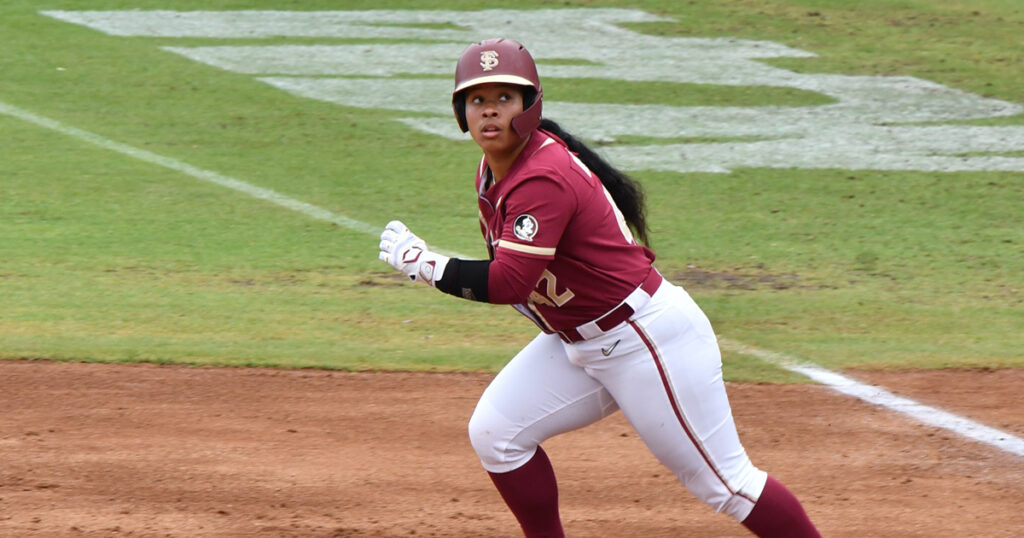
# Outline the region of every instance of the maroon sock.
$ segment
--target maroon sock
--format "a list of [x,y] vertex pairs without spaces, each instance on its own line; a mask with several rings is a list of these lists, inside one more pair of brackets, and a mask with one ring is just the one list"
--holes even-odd
[[753,509],[742,524],[760,538],[820,538],[821,536],[807,515],[798,499],[781,483],[769,476],[765,487]]
[[492,481],[521,526],[526,538],[563,538],[564,534],[559,516],[557,485],[553,469],[545,452],[538,446],[536,453],[525,465],[506,473],[489,473]]

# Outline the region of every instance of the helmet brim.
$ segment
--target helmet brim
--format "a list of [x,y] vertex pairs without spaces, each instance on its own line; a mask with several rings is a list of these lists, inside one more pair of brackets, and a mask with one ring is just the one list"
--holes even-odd
[[523,77],[514,75],[502,74],[500,75],[490,75],[478,77],[464,81],[453,90],[453,95],[467,88],[479,85],[491,83],[501,83],[525,86],[534,87],[534,83]]

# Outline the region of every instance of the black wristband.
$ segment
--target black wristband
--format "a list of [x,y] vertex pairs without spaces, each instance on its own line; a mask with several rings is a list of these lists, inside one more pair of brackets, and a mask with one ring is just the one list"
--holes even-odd
[[445,268],[442,278],[435,283],[435,287],[439,290],[458,297],[483,302],[488,302],[488,281],[490,260],[464,260],[456,258],[451,258]]

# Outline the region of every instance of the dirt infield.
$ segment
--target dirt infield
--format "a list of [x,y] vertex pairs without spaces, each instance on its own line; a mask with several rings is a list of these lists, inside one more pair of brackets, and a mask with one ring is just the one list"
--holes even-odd
[[[0,536],[105,536],[514,537],[517,529],[469,447],[465,426],[478,396],[490,379],[488,375],[326,372],[0,361]],[[1021,535],[1024,504],[1024,460],[816,386],[729,384],[731,401],[744,444],[756,463],[782,480],[799,496],[826,537],[1008,537]],[[553,439],[545,445],[558,472],[565,525],[570,537],[749,536],[741,527],[694,500],[655,460],[618,414],[591,427]],[[855,377],[887,387],[1016,435],[1024,435],[1024,370],[854,373]]]

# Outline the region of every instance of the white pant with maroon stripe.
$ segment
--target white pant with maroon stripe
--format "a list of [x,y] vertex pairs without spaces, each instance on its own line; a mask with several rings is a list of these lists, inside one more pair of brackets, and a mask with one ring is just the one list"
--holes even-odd
[[749,514],[764,487],[768,475],[753,465],[739,440],[721,373],[721,355],[711,325],[702,311],[683,289],[664,281],[649,303],[621,325],[595,338],[571,344],[564,343],[557,335],[541,334],[512,359],[484,392],[469,423],[470,439],[486,470],[497,473],[512,471],[531,460],[538,444],[551,437],[591,424],[620,409],[656,457],[677,476],[692,493],[715,509],[742,521]]

